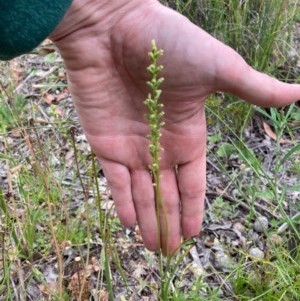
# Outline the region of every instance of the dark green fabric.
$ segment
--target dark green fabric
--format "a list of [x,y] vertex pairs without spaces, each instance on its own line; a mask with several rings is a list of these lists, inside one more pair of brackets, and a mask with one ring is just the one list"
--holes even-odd
[[72,0],[0,0],[0,60],[8,60],[25,53],[29,52],[44,40],[55,28],[57,26],[71,4]]

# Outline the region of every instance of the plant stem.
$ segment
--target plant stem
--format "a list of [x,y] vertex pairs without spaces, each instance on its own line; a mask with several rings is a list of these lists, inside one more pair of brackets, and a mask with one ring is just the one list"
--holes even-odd
[[152,41],[152,48],[149,54],[149,56],[151,63],[147,69],[151,76],[151,80],[147,82],[147,83],[151,90],[145,103],[148,108],[149,112],[146,116],[149,123],[150,133],[147,137],[150,139],[149,151],[152,158],[152,163],[149,167],[153,177],[154,183],[156,206],[156,211],[158,230],[159,254],[159,269],[161,277],[161,300],[167,300],[168,291],[167,270],[164,270],[161,235],[162,227],[166,234],[166,244],[165,246],[167,258],[169,257],[169,240],[168,235],[169,229],[165,206],[162,198],[160,186],[160,179],[161,175],[160,170],[160,151],[163,150],[160,144],[161,130],[164,124],[161,120],[164,114],[162,110],[163,106],[159,101],[161,91],[159,88],[164,79],[157,77],[164,67],[156,63],[162,54],[163,56],[163,51],[157,49],[155,41]]

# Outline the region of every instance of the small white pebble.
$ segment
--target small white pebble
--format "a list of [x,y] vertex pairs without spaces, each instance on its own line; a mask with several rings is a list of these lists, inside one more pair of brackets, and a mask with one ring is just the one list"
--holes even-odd
[[283,238],[280,236],[274,233],[272,234],[271,234],[266,243],[267,247],[268,248],[270,249],[282,246],[283,244]]
[[268,220],[265,216],[261,216],[257,218],[254,223],[253,228],[257,233],[262,233],[268,229]]
[[239,233],[244,233],[245,229],[245,227],[242,223],[238,222],[236,222],[235,224],[234,222],[233,229],[235,230],[241,232]]
[[263,259],[265,255],[263,251],[262,251],[258,248],[256,247],[254,247],[249,250],[249,255],[257,259]]
[[232,268],[232,264],[233,266],[231,259],[227,254],[222,251],[219,251],[215,253],[216,266],[220,269],[228,269]]

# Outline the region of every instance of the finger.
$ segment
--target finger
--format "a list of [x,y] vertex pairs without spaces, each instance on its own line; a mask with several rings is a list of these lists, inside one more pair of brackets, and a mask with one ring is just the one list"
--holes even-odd
[[131,179],[132,193],[139,226],[142,238],[146,248],[152,251],[156,251],[158,248],[158,238],[157,223],[155,207],[155,200],[154,191],[151,176],[149,170],[136,170],[131,172]]
[[204,210],[204,201],[206,185],[206,171],[205,152],[204,148],[203,153],[199,159],[192,162],[187,163],[178,167],[178,185],[180,193],[181,201],[181,221],[183,236],[187,239],[199,234],[203,220]]
[[126,227],[133,226],[136,222],[136,215],[132,197],[131,188],[131,181],[130,174],[128,170],[124,165],[118,163],[107,161],[101,162],[101,167],[102,167],[110,189],[114,202],[116,211],[119,217],[122,224]]
[[240,55],[227,46],[223,47],[222,63],[218,65],[219,69],[217,72],[218,74],[218,85],[220,90],[234,94],[243,99],[253,104],[265,107],[280,107],[288,105],[300,99],[300,85],[284,83],[263,73],[257,71],[248,65]]
[[161,170],[160,189],[163,206],[159,206],[161,207],[159,217],[160,215],[161,237],[161,244],[163,251],[165,255],[171,254],[172,252],[176,250],[180,243],[181,239],[180,207],[180,196],[178,191],[177,180],[175,172],[175,169],[170,170]]

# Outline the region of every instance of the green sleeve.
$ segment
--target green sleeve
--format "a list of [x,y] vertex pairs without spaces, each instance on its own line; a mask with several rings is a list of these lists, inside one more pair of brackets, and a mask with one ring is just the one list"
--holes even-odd
[[0,60],[8,60],[30,51],[41,43],[45,38],[51,34],[65,14],[72,2],[72,0],[0,0]]

